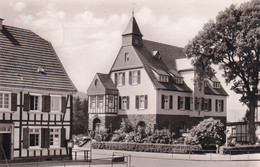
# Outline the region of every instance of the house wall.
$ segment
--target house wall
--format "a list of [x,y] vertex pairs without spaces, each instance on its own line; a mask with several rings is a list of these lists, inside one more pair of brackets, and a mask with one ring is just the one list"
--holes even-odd
[[[28,149],[23,148],[24,144],[23,134],[25,128],[40,128],[38,129],[47,128],[59,128],[57,129],[65,128],[65,140],[69,140],[70,138],[71,115],[70,104],[70,95],[72,95],[72,92],[61,91],[38,89],[32,89],[24,87],[10,87],[0,86],[0,91],[6,91],[11,93],[15,93],[17,96],[17,107],[15,111],[8,110],[0,111],[0,124],[10,123],[12,124],[11,145],[11,159],[18,159],[22,157],[31,157],[44,156],[48,157],[52,156],[56,157],[61,155],[68,156],[66,151],[66,147],[61,146],[46,148],[41,148],[41,142],[39,147],[33,147],[35,148],[29,147]],[[66,113],[56,112],[57,113],[52,112],[32,111],[24,111],[24,95],[29,93],[36,93],[42,95],[59,95],[66,98]],[[59,136],[62,138],[61,134],[61,130]],[[60,144],[61,142],[62,139],[60,139]],[[22,93],[22,96],[19,94]],[[19,102],[22,100],[22,103]]]

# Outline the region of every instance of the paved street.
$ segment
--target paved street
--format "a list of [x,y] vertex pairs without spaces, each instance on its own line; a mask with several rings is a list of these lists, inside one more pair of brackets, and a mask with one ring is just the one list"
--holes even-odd
[[[57,167],[62,167],[66,166],[71,167],[83,167],[87,166],[104,167],[112,167],[111,160],[113,153],[116,155],[120,155],[124,154],[126,156],[131,154],[131,161],[129,157],[128,163],[114,163],[113,166],[116,167],[169,167],[173,166],[176,167],[209,167],[213,166],[222,167],[256,167],[260,166],[260,154],[255,154],[231,155],[233,156],[228,155],[210,154],[198,155],[176,154],[155,153],[139,152],[120,151],[106,150],[101,150],[93,149],[92,159],[93,159],[91,163],[85,162],[71,162],[66,161],[66,162],[59,161],[39,162],[25,163],[13,164],[9,164],[10,167],[16,166],[23,167],[44,167],[48,166]],[[83,153],[78,153],[78,159],[83,159]],[[5,167],[8,165],[0,164],[0,167]]]

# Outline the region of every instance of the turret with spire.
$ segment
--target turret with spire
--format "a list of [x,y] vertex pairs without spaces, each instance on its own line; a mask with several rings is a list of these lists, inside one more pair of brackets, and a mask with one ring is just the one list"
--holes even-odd
[[142,47],[142,37],[143,35],[141,33],[133,13],[133,14],[125,30],[122,35],[122,46],[128,46],[130,45]]

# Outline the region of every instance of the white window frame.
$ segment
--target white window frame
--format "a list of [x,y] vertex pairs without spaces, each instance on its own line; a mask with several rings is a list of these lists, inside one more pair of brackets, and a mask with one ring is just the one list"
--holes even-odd
[[[41,146],[41,128],[29,128],[29,147],[32,148],[40,148]],[[32,146],[31,145],[31,135],[34,135],[32,134],[37,135],[38,133],[38,145]],[[35,131],[38,130],[38,132]]]
[[99,95],[98,97],[97,95],[97,100],[98,98],[97,103],[98,101],[97,105],[98,103],[98,109],[103,109],[104,103],[104,96],[103,95]]
[[183,84],[183,78],[177,77],[175,79],[176,84]]
[[122,96],[122,101],[121,105],[122,103],[121,109],[123,110],[127,110],[128,103],[129,103],[127,99],[127,96]]
[[36,112],[40,112],[42,109],[42,94],[33,93],[29,93],[30,95],[30,99],[29,99],[31,103],[31,97],[32,96],[37,96],[38,98],[37,104],[38,102],[37,107],[36,111],[35,108],[32,110],[31,109],[31,104],[30,105],[30,111]]
[[213,82],[213,88],[220,88],[220,83],[218,82]]
[[91,109],[95,109],[96,107],[96,96],[90,96],[90,107]]
[[[50,144],[50,147],[60,147],[61,140],[60,142],[61,138],[61,128],[50,128],[50,142],[49,140]],[[52,136],[53,134],[53,141],[51,141]],[[58,135],[58,137],[55,137],[55,135]],[[56,144],[54,140],[54,139],[56,139]],[[53,129],[53,133],[52,131]]]
[[119,72],[118,75],[118,80],[117,85],[119,86],[123,86],[123,78],[124,74],[123,73],[125,72]]
[[169,77],[164,75],[160,75],[160,81],[163,82],[169,82]]
[[167,109],[168,111],[169,107],[169,96],[168,95],[164,95],[164,109]]
[[[2,108],[1,106],[0,111],[4,111],[11,110],[11,92],[4,91],[0,91],[0,94],[2,94]],[[8,95],[8,106],[6,109],[5,106],[5,95]]]
[[108,106],[111,110],[112,109],[115,107],[115,99],[114,95],[108,95]]
[[139,98],[139,109],[145,109],[145,95],[140,95]]
[[[51,105],[50,103],[51,107],[51,112],[61,112],[62,104],[61,100],[62,102],[61,98],[63,97],[60,95],[50,95],[51,99]],[[59,110],[53,110],[53,99],[55,98],[59,98],[58,109]]]
[[180,107],[180,110],[185,110],[185,97],[181,96],[180,97],[180,105],[179,103]]
[[[224,102],[225,104],[224,100],[220,99],[216,99],[217,101],[217,110],[215,109],[216,112],[224,112],[225,108],[224,110]],[[223,101],[223,111],[221,111],[222,108],[221,101]],[[215,104],[215,106],[216,106],[216,105]]]
[[138,79],[139,75],[138,77],[138,71],[140,70],[135,70],[133,71],[132,72],[132,84],[138,84]]

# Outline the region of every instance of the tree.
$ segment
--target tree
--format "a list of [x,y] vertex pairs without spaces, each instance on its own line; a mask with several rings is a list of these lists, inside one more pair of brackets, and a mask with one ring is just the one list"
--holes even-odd
[[198,34],[185,48],[185,52],[189,58],[192,58],[193,63],[196,75],[195,83],[200,86],[202,86],[205,79],[210,79],[214,76],[215,72],[212,65],[218,65],[224,72],[223,78],[224,76],[226,84],[231,84],[231,90],[232,90],[241,95],[240,101],[246,105],[248,109],[247,112],[246,117],[249,127],[249,139],[251,144],[255,144],[256,140],[255,115],[255,111],[259,97],[258,92],[260,62],[259,58],[260,48],[260,0],[252,0],[252,1],[244,3],[239,7],[232,5],[224,11],[220,12],[216,18],[216,21],[209,21]]
[[207,148],[212,145],[217,145],[215,144],[221,145],[225,143],[225,131],[224,124],[220,122],[222,121],[216,120],[212,119],[214,118],[210,118],[202,121],[196,126],[193,127],[190,131],[189,135],[187,137],[186,135],[185,142],[188,144],[198,144],[199,142],[204,149]]
[[88,103],[87,99],[85,99],[82,101],[79,97],[75,97],[77,98],[74,98],[73,109],[73,128],[72,130],[73,134],[83,134],[87,133],[88,127]]

